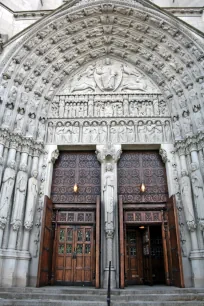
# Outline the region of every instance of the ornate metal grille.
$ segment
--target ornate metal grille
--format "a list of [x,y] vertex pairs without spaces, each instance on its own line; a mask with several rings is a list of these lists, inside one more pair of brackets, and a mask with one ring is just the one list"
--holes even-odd
[[[53,203],[96,203],[96,195],[100,195],[100,165],[94,152],[61,152],[58,159],[55,164],[53,174],[52,190],[51,195]],[[78,192],[74,194],[73,187],[76,182],[78,186]]]
[[[167,201],[168,193],[166,175],[165,167],[159,154],[157,151],[124,151],[121,157],[118,164],[118,193],[123,196],[123,203],[161,203]],[[146,190],[143,194],[140,190],[141,183],[144,183],[146,187]]]

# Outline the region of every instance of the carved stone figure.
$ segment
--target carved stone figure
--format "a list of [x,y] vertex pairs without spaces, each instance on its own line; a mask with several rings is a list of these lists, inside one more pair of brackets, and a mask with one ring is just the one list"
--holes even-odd
[[64,142],[67,143],[71,143],[72,141],[72,127],[70,123],[71,122],[66,122],[63,132],[62,137],[63,144]]
[[163,136],[162,138],[163,134],[163,131],[162,126],[160,121],[157,121],[154,129],[154,138],[155,142],[160,143],[162,143],[162,140]]
[[186,109],[187,105],[187,100],[185,96],[184,96],[182,92],[180,92],[178,93],[179,99],[178,100],[180,108],[182,109]]
[[89,90],[89,91],[91,90],[92,92],[95,91],[96,84],[94,79],[93,76],[95,67],[92,65],[90,65],[84,72],[78,75],[72,79],[72,86],[70,92],[80,91]]
[[110,117],[114,116],[113,115],[113,109],[111,103],[108,101],[105,107],[105,116]]
[[24,109],[20,109],[16,117],[15,131],[18,132],[20,132],[21,134],[23,127],[24,120],[24,116],[25,112]]
[[63,122],[58,122],[57,125],[55,135],[55,139],[57,143],[61,143],[63,141],[64,127],[62,123]]
[[113,225],[113,216],[114,198],[115,179],[114,177],[113,168],[112,164],[108,163],[106,167],[106,171],[104,175],[104,180],[103,191],[104,195],[105,213],[105,223],[111,224],[112,223]]
[[192,125],[191,120],[188,114],[188,112],[184,111],[183,114],[183,128],[184,136],[187,134],[191,134],[192,132]]
[[127,137],[127,141],[128,143],[132,143],[134,142],[135,134],[134,129],[134,125],[132,121],[129,121],[127,126],[126,127]]
[[90,130],[90,137],[91,143],[97,143],[98,139],[98,127],[96,122],[93,122]]
[[152,121],[148,121],[146,127],[146,141],[149,142],[153,142],[155,137],[154,138],[155,134],[155,125],[153,125]]
[[59,104],[59,118],[63,118],[64,116],[64,101],[60,101]]
[[157,116],[159,115],[159,111],[158,100],[156,97],[153,101],[154,115]]
[[83,128],[83,142],[86,143],[90,143],[90,130],[89,123],[87,122],[85,122]]
[[13,104],[8,104],[5,110],[5,113],[4,114],[2,123],[3,127],[10,127],[11,122],[12,118],[13,108]]
[[99,128],[99,143],[106,143],[107,139],[107,127],[105,122],[102,122]]
[[190,180],[188,176],[187,171],[183,170],[182,169],[181,174],[180,184],[182,200],[184,205],[183,206],[187,225],[190,231],[194,231],[196,227],[195,220],[194,212],[193,207],[193,203],[191,189]]
[[203,180],[200,172],[199,167],[197,163],[191,163],[190,167],[191,173],[191,179],[194,197],[197,213],[197,218],[200,219],[204,220],[204,207],[203,203],[204,203],[203,184]]
[[146,133],[147,129],[145,124],[141,121],[138,123],[138,131],[139,141],[142,142],[146,142]]
[[31,229],[33,225],[33,221],[34,217],[36,204],[38,192],[38,183],[37,178],[38,174],[37,170],[33,170],[32,175],[28,182],[28,192],[27,197],[25,214],[24,223],[25,228],[29,230]]
[[164,127],[166,140],[169,144],[170,143],[172,142],[172,136],[170,122],[169,121],[165,121],[165,123]]
[[195,121],[195,124],[198,130],[203,130],[204,126],[203,125],[203,119],[200,109],[200,107],[196,106],[194,106],[193,109]]
[[124,122],[122,122],[124,121],[120,122],[120,124],[118,128],[118,139],[119,143],[123,143],[127,141],[126,138],[126,127]]
[[118,138],[117,135],[117,128],[115,122],[112,122],[110,129],[110,139],[112,143],[117,143]]
[[53,122],[49,122],[48,124],[47,133],[47,141],[48,143],[52,143],[53,139],[54,131]]
[[173,131],[175,139],[180,139],[181,137],[181,128],[179,118],[178,120],[176,116],[174,116],[173,119]]
[[72,128],[72,142],[74,143],[78,143],[79,141],[79,131],[80,133],[79,123],[77,122],[75,122]]
[[153,110],[152,103],[151,102],[147,102],[146,105],[146,115],[150,117],[151,116],[153,115]]
[[12,195],[14,187],[16,173],[15,168],[16,164],[15,161],[10,161],[8,164],[7,168],[5,170],[2,181],[2,184],[0,196],[0,222],[1,228],[4,228],[8,220],[7,221],[9,210],[10,208]]
[[106,57],[104,65],[99,66],[99,64],[96,68],[94,76],[97,84],[102,91],[112,91],[116,89],[120,83],[120,82],[122,78],[122,72],[119,72],[117,68],[113,65],[112,64],[110,59]]
[[29,115],[28,125],[27,129],[27,133],[26,136],[33,137],[35,132],[35,119],[36,117],[34,113],[33,113]]
[[16,179],[15,189],[14,200],[13,209],[12,214],[11,223],[13,227],[13,230],[18,230],[20,227],[22,223],[24,210],[25,201],[27,188],[28,176],[27,172],[27,168],[26,164],[21,164],[19,168],[20,171],[18,173]]
[[41,118],[39,121],[38,128],[38,134],[37,138],[39,141],[43,141],[45,136],[46,128],[45,124],[46,122],[45,118]]

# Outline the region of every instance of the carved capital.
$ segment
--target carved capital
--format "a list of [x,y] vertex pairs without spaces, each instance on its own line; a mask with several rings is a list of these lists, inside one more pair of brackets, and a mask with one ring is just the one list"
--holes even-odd
[[0,229],[4,230],[6,226],[7,222],[7,218],[3,217],[0,217]]
[[97,154],[97,158],[101,163],[106,161],[106,160],[108,157],[112,159],[115,162],[117,162],[120,158],[122,152],[121,147],[113,145],[111,142],[110,142],[103,146],[101,148],[97,147],[96,154]]
[[175,144],[176,151],[178,152],[179,156],[185,155],[186,153],[186,149],[185,145],[183,141],[177,141]]
[[187,226],[190,232],[194,232],[196,229],[196,225],[194,220],[190,221],[185,222],[187,223]]
[[33,144],[31,139],[23,139],[22,144],[21,150],[24,154],[25,153],[29,154],[31,147],[32,149]]
[[20,228],[22,224],[23,223],[19,220],[15,220],[15,221],[12,225],[14,231],[18,231]]
[[0,143],[4,145],[5,145],[9,137],[9,130],[6,128],[2,128],[1,126],[0,131]]
[[10,145],[9,145],[11,149],[13,149],[17,150],[20,145],[21,147],[22,143],[22,139],[21,135],[17,133],[13,133],[10,137],[11,137],[10,140]]
[[199,220],[199,223],[198,223],[200,230],[204,232],[204,220]]
[[24,224],[25,229],[29,231],[32,230],[33,224],[34,223],[30,221],[26,221]]
[[188,149],[189,152],[196,151],[197,151],[198,147],[197,146],[197,140],[195,136],[191,136],[193,137],[187,137],[186,140],[186,145]]

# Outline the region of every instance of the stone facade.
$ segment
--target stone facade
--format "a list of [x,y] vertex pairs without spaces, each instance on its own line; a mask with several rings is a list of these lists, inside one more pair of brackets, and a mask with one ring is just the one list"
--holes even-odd
[[107,286],[107,263],[112,258],[114,275],[111,286],[118,286],[118,265],[116,251],[118,247],[117,225],[117,212],[113,214],[117,201],[117,161],[125,144],[135,150],[139,147],[160,149],[160,153],[166,165],[169,195],[176,195],[180,229],[185,281],[186,286],[204,287],[204,214],[203,210],[204,148],[204,38],[195,30],[146,1],[89,1],[76,2],[72,6],[68,3],[17,36],[3,48],[0,65],[2,73],[0,88],[1,105],[0,120],[0,178],[1,182],[0,199],[0,269],[2,286],[19,286],[36,285],[40,240],[41,223],[44,195],[50,196],[53,166],[61,147],[77,146],[84,149],[89,145],[96,149],[102,168],[102,186],[101,197],[104,204],[103,240],[109,252],[103,255],[102,274],[105,280],[103,286]]

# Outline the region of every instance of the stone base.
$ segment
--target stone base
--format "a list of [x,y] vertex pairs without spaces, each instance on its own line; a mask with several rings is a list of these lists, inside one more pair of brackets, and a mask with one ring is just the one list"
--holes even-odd
[[[110,285],[111,289],[117,288],[116,287],[116,273],[115,269],[111,268],[111,278]],[[103,284],[103,288],[107,289],[108,288],[108,284],[109,270],[107,267],[104,271],[104,277]]]
[[1,250],[0,259],[0,264],[2,261],[1,286],[8,287],[12,287],[16,286],[25,287],[27,284],[27,279],[28,269],[30,258],[31,258],[29,253],[28,252],[12,250],[10,249],[6,249],[8,250]]
[[191,251],[189,258],[191,260],[192,268],[192,278],[193,284],[195,288],[204,288],[204,273],[203,275],[204,267],[204,250],[194,250],[196,251]]

